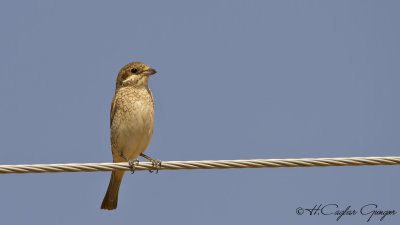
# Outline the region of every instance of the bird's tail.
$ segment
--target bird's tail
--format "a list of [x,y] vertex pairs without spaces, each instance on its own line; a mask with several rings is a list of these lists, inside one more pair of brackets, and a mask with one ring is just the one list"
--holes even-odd
[[117,208],[118,196],[119,188],[125,171],[113,171],[111,175],[111,176],[108,188],[102,203],[101,205],[101,209],[109,210],[113,210]]

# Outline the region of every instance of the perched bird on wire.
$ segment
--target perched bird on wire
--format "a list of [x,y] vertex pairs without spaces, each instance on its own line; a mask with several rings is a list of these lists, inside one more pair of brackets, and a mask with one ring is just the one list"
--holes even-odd
[[[148,78],[157,72],[145,64],[140,62],[133,62],[124,66],[120,71],[117,78],[115,95],[112,101],[110,116],[111,140],[111,145],[113,158],[113,162],[128,162],[131,168],[133,174],[134,168],[138,162],[137,157],[141,156],[151,161],[153,164],[154,169],[158,170],[161,166],[161,160],[153,159],[143,154],[150,143],[153,134],[154,120],[154,103],[152,94],[148,86]],[[103,201],[101,205],[101,209],[112,210],[117,208],[119,187],[125,171],[112,171],[108,188]]]

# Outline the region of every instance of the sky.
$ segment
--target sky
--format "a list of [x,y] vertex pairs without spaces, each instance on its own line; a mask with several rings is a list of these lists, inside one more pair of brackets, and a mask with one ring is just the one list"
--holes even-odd
[[[95,163],[112,161],[110,146],[109,113],[119,68],[132,61],[142,61],[158,71],[148,82],[155,100],[155,125],[153,138],[146,154],[164,161],[377,156],[398,156],[400,149],[400,41],[400,1],[345,0],[331,1],[296,1],[282,0],[260,1],[174,1],[7,1],[0,2],[0,164]],[[399,166],[362,166],[356,167],[270,168],[248,169],[161,171],[157,174],[139,171],[132,175],[127,173],[122,182],[117,211],[103,211],[99,209],[109,181],[110,172],[74,173],[15,174],[0,174],[0,222],[4,224],[249,224],[394,224],[400,223]],[[337,204],[339,211],[351,206],[358,214],[339,218],[333,215],[296,215],[296,208],[308,209],[321,205]],[[361,215],[360,207],[375,203],[378,210],[396,210],[398,214],[385,217],[382,221],[376,215],[367,223],[368,215]]]

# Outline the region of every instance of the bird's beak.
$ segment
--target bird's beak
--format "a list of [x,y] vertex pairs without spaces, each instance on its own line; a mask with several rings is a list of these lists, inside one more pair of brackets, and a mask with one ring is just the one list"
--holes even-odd
[[150,68],[142,73],[145,75],[148,76],[155,74],[157,71],[151,68]]

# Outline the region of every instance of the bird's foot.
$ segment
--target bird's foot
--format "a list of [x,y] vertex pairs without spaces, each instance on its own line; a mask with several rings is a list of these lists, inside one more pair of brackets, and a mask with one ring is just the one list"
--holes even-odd
[[128,163],[130,168],[131,174],[134,174],[136,166],[139,165],[139,160],[137,159],[133,159],[135,160],[128,160]]
[[149,170],[150,174],[151,173],[155,172],[152,170],[156,170],[156,174],[157,174],[162,165],[162,161],[157,159],[154,159],[142,153],[139,155],[147,159],[152,163],[153,169]]
[[137,159],[131,160],[127,158],[121,153],[119,155],[125,160],[128,162],[130,168],[131,174],[134,174],[135,170],[135,168],[138,164],[139,166],[139,160]]
[[[157,159],[151,159],[150,162],[151,162],[154,169],[155,171],[156,169],[156,174],[158,174],[158,172],[162,165],[162,161]],[[151,173],[155,172],[153,170],[149,170],[150,174]]]

